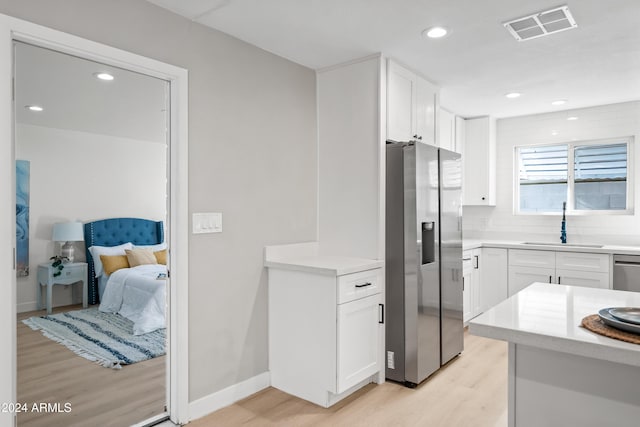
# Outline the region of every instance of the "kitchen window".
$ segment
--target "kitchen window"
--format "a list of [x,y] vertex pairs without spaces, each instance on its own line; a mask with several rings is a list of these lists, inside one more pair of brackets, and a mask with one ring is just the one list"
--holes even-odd
[[525,214],[546,214],[562,212],[563,202],[567,201],[567,212],[573,214],[615,213],[632,214],[633,210],[632,149],[632,137],[614,139],[576,142],[548,145],[516,147],[516,163],[518,167],[516,182],[516,213]]

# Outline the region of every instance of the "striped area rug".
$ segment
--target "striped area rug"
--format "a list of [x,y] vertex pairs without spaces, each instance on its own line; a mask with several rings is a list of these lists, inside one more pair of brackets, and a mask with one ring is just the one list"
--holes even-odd
[[45,337],[62,344],[80,356],[106,367],[114,369],[120,369],[122,365],[130,364],[160,356],[165,354],[166,330],[161,329],[142,335],[133,335],[133,322],[117,314],[99,312],[97,307],[38,317],[32,317],[22,321],[33,330],[40,330]]

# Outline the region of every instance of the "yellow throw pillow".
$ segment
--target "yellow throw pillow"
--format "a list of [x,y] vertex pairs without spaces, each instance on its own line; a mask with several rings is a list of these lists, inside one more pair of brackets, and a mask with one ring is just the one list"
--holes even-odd
[[100,255],[100,259],[102,263],[104,272],[105,274],[109,275],[118,270],[124,268],[129,268],[129,263],[126,255]]
[[163,250],[153,252],[158,264],[161,264],[166,265],[167,263],[167,250],[165,249]]
[[125,250],[128,261],[130,267],[135,267],[141,265],[152,264],[156,264],[158,263],[155,256],[151,250],[147,249],[128,249]]

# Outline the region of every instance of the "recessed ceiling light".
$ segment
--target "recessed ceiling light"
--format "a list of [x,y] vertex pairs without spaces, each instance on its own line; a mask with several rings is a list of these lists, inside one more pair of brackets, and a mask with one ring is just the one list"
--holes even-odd
[[512,93],[508,93],[504,96],[510,99],[514,99],[520,97],[521,95],[521,93],[517,92],[510,92]]
[[441,27],[433,27],[423,31],[422,34],[424,37],[433,38],[439,38],[443,37],[447,34],[447,30],[445,28]]
[[25,108],[31,111],[38,112],[39,112],[43,111],[43,107],[36,105],[26,105]]
[[560,100],[556,100],[550,103],[553,105],[556,106],[565,104],[568,101],[565,99],[558,99]]
[[108,73],[104,72],[100,72],[98,73],[94,73],[94,76],[99,79],[105,81],[110,81],[114,80],[114,76]]
[[571,116],[567,118],[567,120],[572,121],[578,120],[578,117],[576,116]]

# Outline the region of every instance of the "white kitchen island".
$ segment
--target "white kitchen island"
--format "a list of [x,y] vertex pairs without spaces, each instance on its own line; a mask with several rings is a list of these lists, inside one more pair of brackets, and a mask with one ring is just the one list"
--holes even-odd
[[628,343],[599,335],[579,326],[583,318],[607,307],[640,307],[640,293],[540,283],[535,283],[470,321],[470,330],[472,334],[509,342],[509,427],[542,426],[585,426],[640,425],[640,345]]

